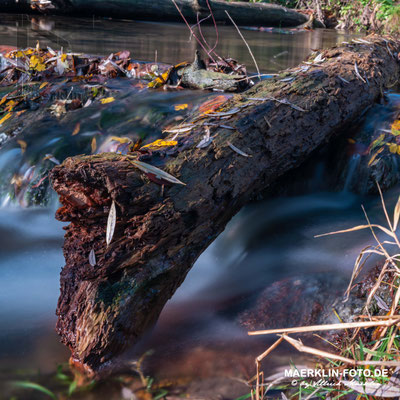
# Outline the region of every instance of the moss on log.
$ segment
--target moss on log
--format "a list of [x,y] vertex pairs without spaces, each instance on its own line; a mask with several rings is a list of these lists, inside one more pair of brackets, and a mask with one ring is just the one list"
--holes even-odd
[[[53,184],[63,206],[57,211],[57,219],[71,222],[66,229],[64,248],[66,263],[61,274],[61,292],[57,310],[58,318],[57,329],[63,341],[72,351],[72,359],[91,374],[100,374],[108,368],[115,357],[140,339],[141,335],[155,323],[165,303],[175,292],[196,260],[242,206],[284,173],[300,165],[314,150],[353,123],[376,101],[381,98],[384,89],[398,82],[400,68],[398,56],[400,45],[398,41],[369,36],[369,43],[348,45],[323,51],[321,56],[311,65],[289,69],[273,79],[265,80],[244,93],[234,96],[223,109],[229,118],[221,120],[219,116],[209,116],[195,123],[195,128],[178,136],[178,146],[163,148],[148,154],[133,153],[132,158],[158,167],[176,177],[187,185],[165,185],[164,189],[131,163],[128,157],[111,153],[69,158],[61,165],[54,168],[51,174]],[[106,246],[107,219],[112,201],[116,204],[117,218],[114,236],[110,246]],[[206,130],[200,123],[215,124],[210,128],[213,140],[207,147],[197,148]],[[96,257],[96,266],[89,262],[89,255],[93,249]],[[246,157],[236,152],[232,145],[251,156]],[[230,125],[233,130],[218,125]]]

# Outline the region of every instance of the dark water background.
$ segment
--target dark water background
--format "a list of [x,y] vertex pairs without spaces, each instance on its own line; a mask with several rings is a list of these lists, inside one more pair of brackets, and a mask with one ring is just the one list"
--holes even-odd
[[[316,156],[309,168],[293,183],[296,194],[268,197],[244,208],[229,224],[223,234],[201,255],[185,281],[165,308],[153,332],[144,339],[141,350],[154,349],[157,359],[152,365],[152,372],[161,377],[196,375],[205,378],[215,375],[217,369],[224,374],[235,374],[241,356],[247,365],[253,365],[253,358],[267,341],[247,337],[245,330],[239,327],[231,313],[232,302],[240,303],[272,283],[291,276],[307,277],[320,273],[334,274],[343,278],[343,282],[349,279],[356,255],[372,240],[368,232],[351,234],[339,237],[314,239],[314,235],[364,223],[360,204],[364,203],[372,218],[379,223],[383,218],[377,197],[350,193],[350,189],[359,159],[349,157],[345,183],[340,191],[333,191],[324,178],[332,172],[325,158]],[[62,224],[53,219],[57,206],[55,197],[47,207],[22,208],[20,204],[11,201],[4,191],[0,213],[0,369],[7,378],[17,376],[22,371],[39,371],[44,374],[53,372],[58,364],[68,361],[68,351],[60,344],[54,331],[59,273],[63,263],[61,247],[63,238]],[[36,45],[36,40],[57,50],[61,46],[72,51],[103,55],[125,49],[130,50],[134,59],[175,63],[191,59],[197,46],[184,25],[92,19],[72,19],[0,15],[0,45],[25,47]],[[87,110],[78,116],[83,125],[82,134],[71,140],[70,133],[76,120],[63,127],[35,126],[22,133],[29,144],[26,155],[22,155],[14,140],[0,149],[0,175],[4,183],[15,173],[24,173],[46,153],[56,153],[60,160],[69,155],[81,153],[90,146],[93,130],[105,111]],[[273,73],[299,63],[314,49],[329,47],[350,38],[344,33],[325,30],[274,33],[242,30],[263,73]],[[203,100],[209,94],[188,92],[150,92],[139,95],[127,87],[123,95],[113,104],[114,112],[122,111],[113,126],[123,137],[141,128],[145,137],[160,134],[160,127],[172,113],[171,105]],[[248,65],[249,70],[255,70],[246,48],[233,27],[221,26],[219,30],[218,53],[235,58]],[[372,108],[362,128],[374,132],[383,122]],[[287,351],[273,355],[273,365],[286,365],[298,356]],[[391,115],[400,103],[399,96],[392,94],[389,102],[377,114]],[[214,29],[208,26],[202,30],[212,44],[215,40]],[[398,190],[393,188],[387,195],[389,205],[394,206]],[[99,146],[108,139],[106,135],[98,138]],[[132,125],[125,122],[135,119]]]

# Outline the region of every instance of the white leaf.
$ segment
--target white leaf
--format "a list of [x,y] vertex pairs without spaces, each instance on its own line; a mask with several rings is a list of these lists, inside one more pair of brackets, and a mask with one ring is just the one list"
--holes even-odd
[[136,160],[131,160],[130,162],[139,169],[146,173],[150,173],[156,176],[156,178],[162,179],[176,184],[187,185],[173,176],[166,172],[158,168],[146,163]]
[[229,142],[228,141],[228,146],[234,151],[240,155],[244,156],[245,157],[250,157],[250,155],[244,152]]
[[204,148],[208,147],[211,143],[213,139],[210,137],[206,135],[204,135],[201,141],[197,144],[196,148]]
[[116,223],[116,212],[115,203],[113,199],[110,209],[108,217],[107,226],[106,238],[107,248],[109,244],[110,244],[113,237]]
[[91,249],[91,250],[89,254],[89,264],[94,267],[96,264],[96,258],[95,254],[94,249]]

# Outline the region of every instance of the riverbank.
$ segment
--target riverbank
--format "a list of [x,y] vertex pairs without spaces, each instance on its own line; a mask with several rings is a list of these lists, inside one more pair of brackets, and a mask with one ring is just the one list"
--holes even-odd
[[[328,28],[332,28],[348,30],[358,32],[397,34],[400,29],[400,2],[391,0],[355,0],[353,1],[341,0],[247,0],[252,3],[273,3],[297,10],[297,11],[313,15]],[[226,0],[230,2],[236,0]]]

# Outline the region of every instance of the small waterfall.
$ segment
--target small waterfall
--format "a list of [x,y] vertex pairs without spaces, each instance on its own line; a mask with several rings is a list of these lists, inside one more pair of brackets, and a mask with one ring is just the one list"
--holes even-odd
[[361,158],[360,154],[357,154],[357,153],[352,155],[350,159],[348,164],[347,173],[343,189],[343,192],[347,192],[350,190],[353,179],[358,166],[360,163]]

